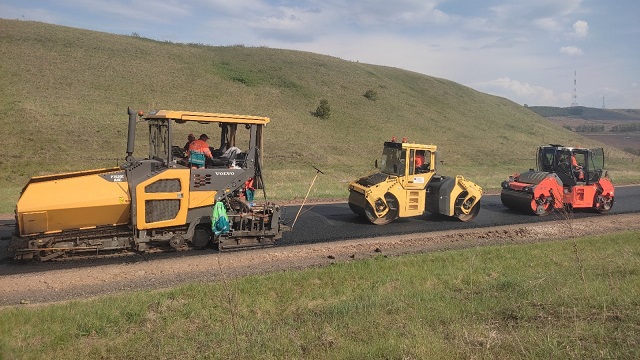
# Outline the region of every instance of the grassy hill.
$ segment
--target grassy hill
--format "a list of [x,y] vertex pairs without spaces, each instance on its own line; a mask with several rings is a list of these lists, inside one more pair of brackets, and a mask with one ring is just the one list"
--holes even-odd
[[[382,142],[394,136],[407,137],[410,141],[438,144],[447,163],[439,169],[444,175],[459,173],[487,188],[498,188],[500,181],[509,174],[533,166],[535,147],[548,143],[577,144],[584,146],[600,144],[573,133],[506,99],[488,95],[447,80],[389,67],[370,65],[312,53],[259,47],[217,47],[156,41],[133,36],[116,35],[34,22],[0,19],[0,138],[4,153],[0,160],[0,212],[11,212],[20,190],[30,176],[111,166],[121,163],[125,155],[127,127],[126,106],[139,110],[166,109],[248,114],[271,117],[272,123],[266,128],[265,157],[267,188],[272,199],[290,199],[303,197],[314,174],[313,165],[325,171],[311,194],[315,198],[347,198],[346,182],[372,171],[374,160],[380,156]],[[637,181],[640,177],[640,160],[628,166],[629,155],[609,148],[610,172],[616,182]],[[321,99],[328,99],[332,116],[325,120],[312,116]],[[197,133],[199,129],[178,129],[179,146],[190,132]],[[369,90],[377,92],[377,98],[374,102],[363,95]],[[144,147],[138,146],[136,156],[145,156]],[[146,141],[144,135],[138,135],[139,144]],[[144,134],[145,128],[138,127],[139,134]]]
[[636,109],[603,109],[579,106],[573,107],[566,107],[534,106],[530,106],[528,109],[543,117],[570,117],[588,120],[603,120],[626,121],[636,121],[640,120],[640,110]]

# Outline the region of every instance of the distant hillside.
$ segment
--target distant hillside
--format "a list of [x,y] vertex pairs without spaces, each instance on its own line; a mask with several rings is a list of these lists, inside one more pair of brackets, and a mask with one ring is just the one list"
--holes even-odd
[[582,134],[590,139],[603,142],[609,146],[621,149],[630,154],[640,155],[640,114],[640,110],[636,109],[603,109],[584,107],[579,106],[575,107],[562,108],[556,107],[535,106],[528,109],[544,117],[565,128]]
[[[14,202],[20,189],[31,175],[113,166],[121,162],[125,155],[127,127],[126,106],[139,110],[166,109],[234,113],[268,116],[272,121],[265,133],[265,163],[269,194],[274,198],[287,199],[304,196],[314,172],[311,164],[327,172],[317,183],[310,197],[346,197],[346,182],[372,171],[374,160],[380,156],[382,142],[394,136],[407,137],[410,141],[438,144],[446,161],[440,172],[447,174],[460,173],[486,187],[497,188],[501,179],[513,172],[534,166],[533,154],[537,145],[549,143],[599,144],[573,133],[506,99],[488,95],[450,81],[394,68],[353,62],[307,52],[241,46],[221,47],[163,42],[132,36],[116,35],[28,21],[0,20],[0,140],[3,145],[3,155],[0,159],[0,187],[7,202]],[[329,101],[331,118],[323,120],[312,115],[322,98]],[[188,133],[201,129],[184,128],[177,131],[178,144],[182,145]],[[145,146],[137,145],[137,157],[145,156]],[[626,177],[640,177],[637,165]],[[611,149],[611,160],[623,155]],[[369,91],[377,95],[372,100],[363,95]],[[138,144],[145,143],[145,135],[140,135]]]
[[601,120],[624,121],[628,120],[635,121],[640,121],[640,110],[636,109],[604,109],[585,107],[581,106],[560,108],[562,107],[535,106],[531,106],[527,108],[540,116],[547,117],[572,117],[587,120]]

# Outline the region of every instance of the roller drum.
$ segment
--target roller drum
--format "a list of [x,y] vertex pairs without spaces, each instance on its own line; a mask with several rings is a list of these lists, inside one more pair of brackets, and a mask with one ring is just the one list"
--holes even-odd
[[376,205],[380,201],[380,206],[386,206],[387,210],[384,216],[379,217],[372,206],[366,199],[364,195],[355,191],[351,191],[349,199],[349,205],[352,211],[356,214],[367,220],[371,223],[377,225],[385,225],[395,220],[398,216],[398,207],[397,200],[392,196],[385,196],[384,202],[383,204],[381,199],[376,201]]
[[349,206],[353,213],[365,219],[367,219],[365,212],[365,207],[367,202],[364,195],[358,192],[354,191],[350,191],[349,199],[348,202]]
[[527,213],[536,214],[532,207],[533,195],[534,194],[521,191],[518,191],[510,189],[503,189],[501,193],[501,200],[503,204],[508,208],[514,210]]

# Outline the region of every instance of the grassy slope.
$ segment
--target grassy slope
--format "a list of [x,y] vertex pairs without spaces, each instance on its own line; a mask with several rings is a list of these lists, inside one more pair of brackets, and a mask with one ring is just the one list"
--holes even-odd
[[537,244],[497,246],[392,258],[379,257],[301,271],[291,271],[208,284],[194,284],[157,292],[135,292],[102,298],[31,308],[7,308],[0,310],[0,358],[15,359],[165,358],[276,359],[638,359],[640,355],[640,244],[637,231],[611,235]]
[[[287,199],[303,196],[314,173],[311,164],[328,172],[317,183],[311,197],[346,197],[346,182],[371,171],[373,163],[381,151],[381,143],[392,136],[407,137],[412,141],[438,144],[447,163],[440,172],[446,174],[460,173],[487,188],[496,188],[506,175],[532,166],[535,148],[540,144],[551,143],[590,145],[595,143],[554,124],[513,102],[478,92],[450,81],[394,68],[357,63],[311,53],[266,48],[220,47],[170,43],[18,20],[0,20],[0,132],[4,155],[0,160],[0,187],[7,188],[11,195],[0,202],[0,212],[11,212],[20,189],[31,175],[113,166],[124,159],[127,131],[126,106],[141,110],[170,109],[249,114],[272,117],[266,136],[267,185],[272,198]],[[610,149],[610,168],[615,181],[636,181],[640,176],[640,161],[628,168],[619,160],[627,155]],[[332,114],[329,120],[321,120],[310,115],[324,97],[330,102]],[[378,101],[370,101],[362,95],[370,89],[378,93]],[[178,129],[180,139],[195,129]],[[146,129],[139,127],[139,135]]]
[[640,110],[632,109],[602,109],[586,107],[566,108],[543,106],[530,106],[528,109],[544,117],[568,117],[570,116],[577,119],[594,120],[602,120],[625,121],[623,120],[635,121],[640,120]]

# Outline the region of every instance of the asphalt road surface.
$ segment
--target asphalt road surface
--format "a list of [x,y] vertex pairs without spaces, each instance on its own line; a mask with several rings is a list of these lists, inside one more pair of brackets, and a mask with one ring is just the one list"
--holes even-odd
[[[360,218],[351,211],[347,203],[339,203],[316,205],[305,205],[291,232],[285,234],[279,244],[311,243],[326,242],[346,239],[380,237],[408,234],[504,225],[559,220],[563,217],[556,212],[544,217],[520,213],[507,208],[501,203],[500,195],[484,195],[481,200],[481,209],[478,215],[473,221],[465,223],[455,218],[429,213],[422,216],[410,218],[400,218],[386,225],[374,225]],[[618,214],[636,212],[640,212],[640,186],[617,186],[616,190],[615,203],[609,214]],[[286,206],[284,220],[290,227],[300,206]],[[578,219],[591,216],[607,216],[592,210],[586,210],[576,209],[572,215],[574,219]]]
[[[562,219],[561,215],[553,213],[545,217],[519,213],[506,208],[501,202],[499,195],[485,195],[481,200],[481,209],[478,215],[473,221],[464,223],[455,218],[435,214],[431,214],[410,218],[400,218],[389,224],[380,226],[371,224],[352,213],[347,203],[336,203],[304,206],[297,221],[292,224],[300,206],[285,206],[284,222],[290,226],[294,225],[292,231],[286,232],[279,244],[286,245],[327,242],[347,239],[381,237],[408,234],[504,225],[557,220]],[[615,202],[610,214],[618,214],[636,212],[640,212],[640,186],[617,186]],[[0,238],[6,240],[12,235],[14,220],[0,220]],[[592,216],[606,216],[591,210],[575,210],[572,216],[576,219]],[[3,241],[0,245],[7,244]]]

